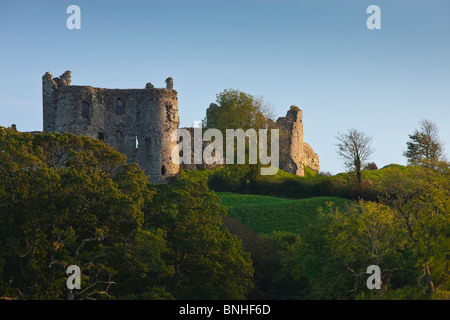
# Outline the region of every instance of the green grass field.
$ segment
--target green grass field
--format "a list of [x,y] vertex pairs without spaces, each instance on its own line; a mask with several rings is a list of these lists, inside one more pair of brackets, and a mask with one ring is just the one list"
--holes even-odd
[[327,202],[332,202],[339,207],[343,207],[351,201],[336,197],[319,197],[303,199],[289,199],[277,197],[243,194],[224,192],[217,192],[222,201],[222,205],[226,206],[230,217],[236,218],[246,225],[258,234],[269,234],[275,231],[286,231],[301,234],[305,227],[310,223],[314,223],[320,206],[325,207]]

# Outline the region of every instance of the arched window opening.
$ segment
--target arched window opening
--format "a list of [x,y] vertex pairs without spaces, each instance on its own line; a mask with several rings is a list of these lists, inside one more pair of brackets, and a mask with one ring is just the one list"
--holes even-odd
[[86,101],[82,101],[81,104],[81,114],[83,118],[88,119],[90,118],[90,105]]

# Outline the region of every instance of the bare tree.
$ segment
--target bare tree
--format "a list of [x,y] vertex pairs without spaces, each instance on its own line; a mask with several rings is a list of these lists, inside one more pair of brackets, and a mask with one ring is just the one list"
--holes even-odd
[[426,120],[419,121],[420,129],[415,129],[414,134],[409,135],[410,141],[407,142],[407,150],[402,154],[408,159],[408,163],[414,165],[421,165],[429,168],[433,168],[441,161],[445,161],[444,144],[440,141],[439,134],[439,129],[433,121]]
[[361,183],[361,171],[364,166],[369,158],[373,154],[374,150],[371,146],[372,141],[372,137],[368,136],[363,132],[357,130],[353,128],[350,128],[347,133],[339,133],[336,137],[338,140],[337,147],[338,147],[337,151],[340,158],[344,160],[344,163],[348,170],[356,173],[358,183]]

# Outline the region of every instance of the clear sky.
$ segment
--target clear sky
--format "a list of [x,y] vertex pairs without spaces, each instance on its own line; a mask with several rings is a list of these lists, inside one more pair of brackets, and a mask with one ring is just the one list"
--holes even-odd
[[[264,97],[271,105],[277,117],[284,116],[291,105],[296,105],[303,110],[304,138],[319,155],[321,170],[337,173],[345,170],[336,154],[336,134],[354,127],[373,137],[375,152],[372,159],[379,167],[392,163],[406,164],[402,154],[409,136],[422,118],[438,123],[441,139],[445,142],[448,158],[450,146],[450,1],[425,0],[269,1],[248,0],[120,1],[67,1],[63,0],[45,1],[0,0],[0,126],[9,126],[14,122],[20,131],[42,130],[42,107],[41,76],[48,71],[57,77],[67,70],[72,70],[72,84],[111,88],[144,88],[148,81],[156,87],[164,87],[166,77],[173,76],[174,89],[178,90],[180,126],[191,126],[193,122],[204,118],[206,109],[216,98],[216,94],[227,88],[233,88]],[[67,6],[77,4],[81,10],[81,30],[69,30],[66,26]],[[377,4],[381,10],[381,30],[369,30],[366,25],[368,5]]]

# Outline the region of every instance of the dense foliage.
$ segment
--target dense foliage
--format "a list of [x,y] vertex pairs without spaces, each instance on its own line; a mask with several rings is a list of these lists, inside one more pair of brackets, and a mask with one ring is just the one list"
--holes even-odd
[[255,97],[252,95],[236,89],[227,89],[218,94],[217,93],[216,106],[217,107],[208,109],[207,116],[203,121],[205,128],[215,128],[220,130],[225,133],[225,129],[237,129],[239,128],[245,130],[251,128],[256,130],[265,128],[269,124],[273,117],[273,113],[270,108],[261,97]]
[[[0,297],[27,299],[151,298],[155,299],[190,298],[243,298],[251,286],[252,268],[248,254],[244,252],[238,239],[221,226],[225,210],[203,182],[179,179],[171,185],[152,186],[143,172],[137,165],[126,165],[124,156],[99,140],[67,134],[38,134],[20,133],[11,129],[0,128]],[[70,265],[80,266],[82,289],[66,289],[66,268]]]
[[[286,199],[239,194],[219,193],[230,210],[229,224],[231,229],[242,237],[254,260],[266,259],[270,265],[259,266],[255,264],[255,289],[251,293],[255,298],[284,299],[350,299],[375,298],[382,299],[448,299],[450,286],[448,265],[450,261],[450,172],[448,164],[442,163],[440,169],[436,171],[420,167],[391,166],[383,170],[367,173],[373,182],[366,187],[377,191],[377,201],[331,201],[324,203],[321,198]],[[366,270],[371,264],[381,267],[381,290],[370,291],[366,286],[367,275]],[[308,203],[317,202],[319,213],[313,214]],[[260,247],[272,248],[270,253]],[[256,281],[263,277],[263,285]]]
[[444,145],[440,140],[439,135],[439,129],[435,123],[424,119],[419,122],[420,126],[420,129],[415,129],[413,133],[409,135],[409,140],[407,143],[407,149],[403,154],[407,159],[409,164],[425,166],[429,168],[433,168],[441,161],[445,160]]
[[[30,134],[0,127],[0,298],[8,299],[448,299],[450,288],[449,272],[450,250],[450,170],[447,162],[438,162],[433,167],[391,165],[380,169],[362,170],[361,183],[355,183],[354,174],[320,175],[306,168],[304,178],[280,171],[275,176],[259,176],[248,166],[228,166],[214,170],[184,171],[166,183],[153,185],[137,165],[127,165],[125,157],[101,141],[68,134]],[[378,265],[381,269],[382,290],[369,290],[366,286],[368,265]],[[70,290],[66,287],[68,265],[77,265],[81,267],[82,288]]]

